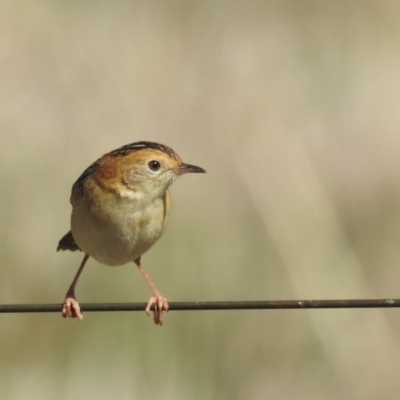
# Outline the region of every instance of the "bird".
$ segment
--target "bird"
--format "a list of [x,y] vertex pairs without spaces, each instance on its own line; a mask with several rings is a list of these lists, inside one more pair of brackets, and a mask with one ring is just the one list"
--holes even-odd
[[66,294],[62,307],[62,317],[67,318],[75,318],[80,321],[83,317],[75,292],[75,287],[89,257],[108,266],[119,266],[130,262],[134,262],[150,288],[152,294],[144,310],[148,316],[152,310],[154,322],[158,325],[163,324],[163,311],[168,311],[168,302],[160,293],[148,275],[141,262],[141,258],[163,234],[166,228],[171,209],[171,197],[169,188],[178,177],[187,173],[206,173],[203,168],[183,162],[176,152],[169,147],[158,143],[146,141],[138,141],[118,148],[105,154],[83,171],[72,187],[70,201],[72,208],[70,229],[59,241],[57,250],[83,251],[84,256],[79,268]]

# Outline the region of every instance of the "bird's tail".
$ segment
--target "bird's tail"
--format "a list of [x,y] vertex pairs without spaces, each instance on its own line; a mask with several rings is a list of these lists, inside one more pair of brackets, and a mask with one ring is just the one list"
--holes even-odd
[[64,250],[76,251],[80,249],[76,243],[71,231],[68,232],[68,233],[63,236],[59,242],[57,247],[57,251]]

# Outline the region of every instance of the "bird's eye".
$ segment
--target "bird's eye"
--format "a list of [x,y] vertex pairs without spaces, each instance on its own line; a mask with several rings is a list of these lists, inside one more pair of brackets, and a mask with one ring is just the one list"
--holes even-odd
[[151,171],[155,172],[159,170],[160,168],[160,164],[159,162],[155,160],[152,160],[148,162],[148,166]]

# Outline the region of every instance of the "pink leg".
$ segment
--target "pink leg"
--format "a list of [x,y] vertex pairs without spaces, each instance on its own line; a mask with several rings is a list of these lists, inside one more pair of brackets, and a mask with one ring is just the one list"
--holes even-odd
[[80,310],[79,304],[76,299],[75,292],[75,287],[80,276],[89,257],[89,255],[85,254],[84,258],[66,294],[62,309],[62,316],[65,318],[77,318],[80,322],[83,318],[82,314]]
[[163,321],[163,311],[168,311],[169,306],[168,305],[167,299],[162,297],[153,283],[145,270],[141,264],[140,257],[134,261],[150,288],[152,292],[152,296],[148,302],[145,311],[149,316],[150,314],[151,308],[154,304],[153,317],[155,324],[162,325]]

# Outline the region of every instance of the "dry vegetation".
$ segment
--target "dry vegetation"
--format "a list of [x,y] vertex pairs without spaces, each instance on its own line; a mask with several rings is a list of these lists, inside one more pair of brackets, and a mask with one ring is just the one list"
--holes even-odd
[[[100,155],[123,144],[139,140],[155,140],[173,147],[186,161],[206,168],[208,175],[185,177],[173,187],[174,211],[166,235],[142,260],[168,300],[225,300],[400,297],[400,24],[400,7],[396,1],[238,1],[99,2],[4,1],[0,7],[0,183],[0,303],[60,302],[81,259],[77,254],[54,252],[58,241],[68,228],[70,186],[86,166]],[[155,326],[142,313],[86,313],[84,323],[62,320],[60,315],[0,315],[0,398],[5,399],[155,399],[352,399],[393,399],[400,392],[400,319],[398,310],[313,310],[309,311],[170,312],[162,329]],[[149,292],[133,265],[112,269],[90,261],[76,290],[80,301],[146,301]]]

